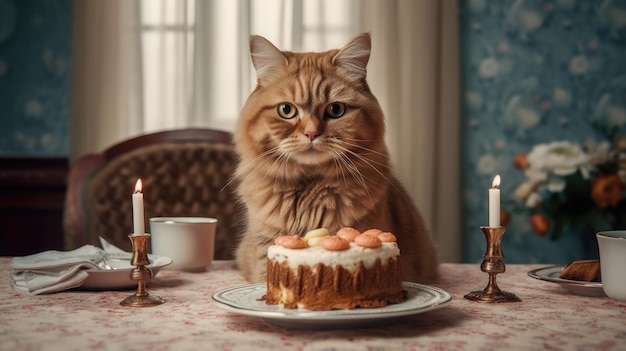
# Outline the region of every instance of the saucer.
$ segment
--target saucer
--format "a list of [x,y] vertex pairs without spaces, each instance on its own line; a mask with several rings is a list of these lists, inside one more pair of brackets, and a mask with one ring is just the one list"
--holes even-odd
[[[130,279],[129,274],[134,267],[130,262],[131,257],[129,253],[115,253],[107,256],[106,261],[111,269],[97,269],[95,268],[86,270],[88,276],[81,286],[76,289],[80,290],[116,290],[133,289],[137,287],[137,282]],[[160,269],[172,263],[171,259],[167,257],[149,254],[148,257],[151,263],[145,267],[152,269],[153,277],[157,275]]]
[[559,278],[560,273],[567,265],[556,265],[554,266],[545,267],[529,271],[528,275],[533,278],[558,284],[570,293],[577,295],[595,297],[605,297],[606,295],[603,290],[601,282],[591,282],[572,280]]
[[410,282],[402,282],[403,287],[407,292],[407,299],[400,303],[392,304],[378,308],[359,308],[347,310],[313,311],[302,309],[286,309],[279,305],[269,305],[259,299],[266,293],[266,283],[260,283],[234,287],[223,289],[214,293],[212,298],[224,309],[238,314],[262,318],[273,324],[288,328],[350,328],[371,326],[389,322],[399,317],[422,313],[442,307],[452,299],[451,294],[439,288]]

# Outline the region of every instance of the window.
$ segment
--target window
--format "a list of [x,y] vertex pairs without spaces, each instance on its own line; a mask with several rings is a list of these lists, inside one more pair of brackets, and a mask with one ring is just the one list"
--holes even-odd
[[149,130],[188,126],[207,126],[232,130],[240,109],[255,83],[255,76],[249,57],[248,38],[250,34],[263,35],[283,50],[305,51],[318,51],[341,47],[355,33],[356,13],[355,0],[325,0],[321,1],[293,0],[244,0],[236,1],[224,0],[208,1],[186,0],[140,0],[141,79],[143,100],[144,129]]

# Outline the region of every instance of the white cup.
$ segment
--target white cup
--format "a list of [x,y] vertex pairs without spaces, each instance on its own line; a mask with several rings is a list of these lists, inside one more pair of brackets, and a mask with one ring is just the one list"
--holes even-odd
[[172,259],[173,263],[165,268],[169,269],[196,272],[205,271],[208,266],[212,263],[214,255],[214,247],[217,219],[205,217],[155,217],[150,219],[151,241],[151,246],[152,254],[168,257]]
[[610,231],[597,232],[596,236],[598,243],[600,256],[601,276],[603,289],[607,296],[622,304],[626,304],[626,230],[614,230]]

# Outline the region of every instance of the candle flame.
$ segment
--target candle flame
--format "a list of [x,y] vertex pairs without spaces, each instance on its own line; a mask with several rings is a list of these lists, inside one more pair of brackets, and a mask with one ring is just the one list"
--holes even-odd
[[142,184],[141,179],[138,179],[136,183],[135,189],[135,193],[141,193],[142,191]]
[[496,175],[493,180],[492,184],[492,188],[496,189],[500,187],[501,179],[500,175]]

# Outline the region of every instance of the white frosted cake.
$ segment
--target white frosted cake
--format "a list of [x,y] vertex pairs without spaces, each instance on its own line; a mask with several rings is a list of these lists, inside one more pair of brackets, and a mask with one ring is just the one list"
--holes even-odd
[[319,229],[309,232],[302,238],[296,235],[279,237],[267,251],[267,292],[263,299],[269,304],[281,304],[286,308],[301,308],[313,310],[350,309],[360,307],[382,307],[390,303],[398,303],[405,299],[406,293],[402,287],[399,257],[400,251],[391,233],[384,233],[379,230],[369,230],[361,234],[351,228],[344,228],[335,235],[329,235],[325,229]]

